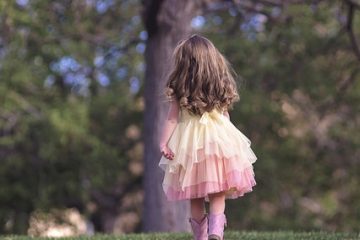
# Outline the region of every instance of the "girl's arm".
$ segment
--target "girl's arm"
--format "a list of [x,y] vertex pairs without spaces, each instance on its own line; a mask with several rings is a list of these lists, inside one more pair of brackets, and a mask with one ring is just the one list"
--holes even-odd
[[174,100],[169,103],[171,103],[169,109],[166,120],[163,127],[162,133],[160,139],[160,143],[159,148],[160,146],[160,151],[162,150],[164,146],[167,146],[168,141],[174,130],[178,122],[179,106],[178,102],[175,100]]

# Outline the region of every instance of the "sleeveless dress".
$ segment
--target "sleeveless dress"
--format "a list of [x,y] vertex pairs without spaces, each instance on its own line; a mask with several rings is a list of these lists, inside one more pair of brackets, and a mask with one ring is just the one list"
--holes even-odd
[[193,115],[187,110],[180,107],[178,124],[176,126],[168,142],[168,147],[174,152],[174,159],[170,160],[162,156],[159,162],[159,166],[165,173],[162,186],[168,201],[205,197],[205,201],[209,201],[208,194],[225,191],[225,199],[234,199],[242,196],[246,193],[251,192],[256,183],[254,176],[253,165],[257,158],[250,147],[251,141],[235,127],[229,119],[218,110],[214,109],[210,112],[206,112],[199,116]]

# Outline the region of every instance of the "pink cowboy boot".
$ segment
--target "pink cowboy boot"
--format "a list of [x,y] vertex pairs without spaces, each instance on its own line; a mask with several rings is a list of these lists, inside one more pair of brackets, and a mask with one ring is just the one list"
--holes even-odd
[[226,217],[224,213],[216,214],[211,214],[210,212],[209,217],[209,232],[208,230],[209,238],[207,239],[212,240],[223,240],[224,231],[224,227],[227,226],[227,222]]
[[190,218],[189,217],[189,221],[191,224],[192,229],[193,233],[193,239],[196,240],[208,240],[208,221],[207,215],[206,213],[200,223],[195,220],[196,219]]

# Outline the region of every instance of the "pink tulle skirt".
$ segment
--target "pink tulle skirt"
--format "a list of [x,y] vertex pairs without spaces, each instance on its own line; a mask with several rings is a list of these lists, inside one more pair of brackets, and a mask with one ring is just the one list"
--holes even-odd
[[180,111],[180,118],[179,122],[171,136],[168,143],[169,148],[174,152],[174,160],[169,160],[162,155],[158,166],[165,171],[164,179],[162,184],[165,194],[170,201],[205,197],[205,201],[209,201],[208,194],[220,192],[225,192],[226,199],[234,199],[242,196],[246,193],[251,192],[256,183],[252,164],[256,161],[257,158],[250,147],[250,140],[245,136],[223,115],[217,110],[208,113],[204,113],[201,117],[190,115],[186,110]]

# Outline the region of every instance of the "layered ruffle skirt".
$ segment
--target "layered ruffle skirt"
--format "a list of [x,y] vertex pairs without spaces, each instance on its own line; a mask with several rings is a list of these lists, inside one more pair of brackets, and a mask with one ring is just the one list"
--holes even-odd
[[252,164],[257,160],[256,156],[250,147],[251,141],[235,127],[229,119],[216,109],[210,112],[206,112],[201,116],[197,116],[191,115],[186,109],[181,109],[179,117],[179,121],[170,138],[167,146],[174,152],[174,159],[170,160],[162,156],[159,163],[159,167],[164,170],[165,173],[162,185],[166,196],[170,201],[205,197],[205,201],[209,201],[208,194],[225,191],[225,199],[233,199],[243,196],[246,192],[251,192],[256,183]]

